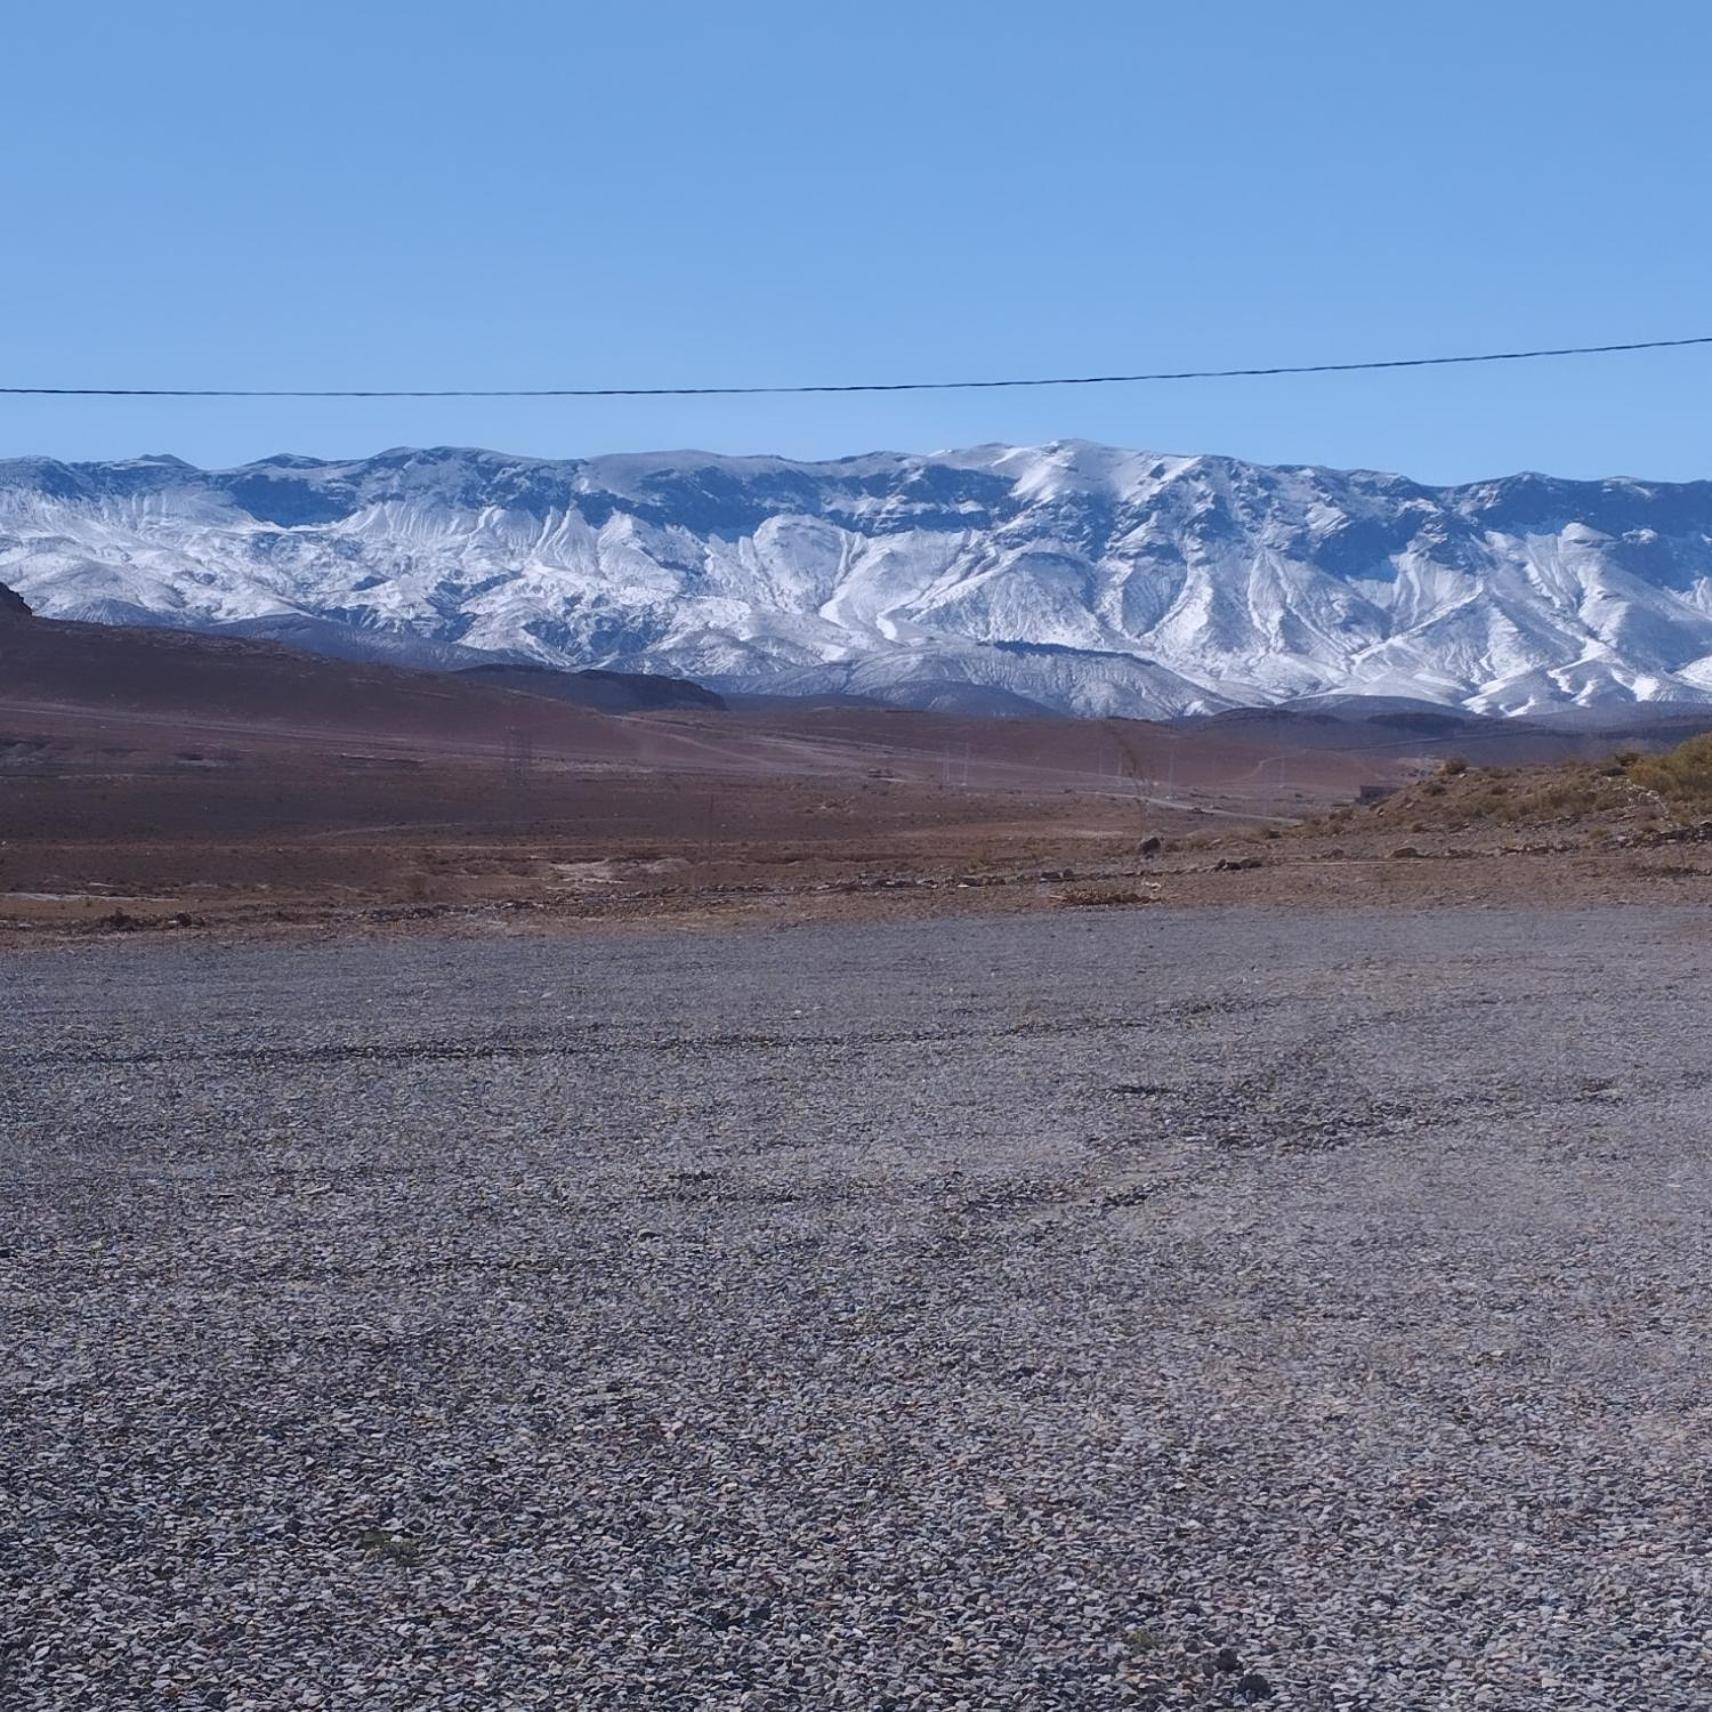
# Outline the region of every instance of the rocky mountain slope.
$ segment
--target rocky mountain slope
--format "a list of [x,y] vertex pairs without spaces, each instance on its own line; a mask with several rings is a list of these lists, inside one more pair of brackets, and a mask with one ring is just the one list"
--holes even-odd
[[168,456],[80,466],[33,458],[0,464],[0,576],[46,616],[274,633],[334,651],[461,665],[494,659],[672,674],[734,692],[867,694],[902,702],[1165,716],[1330,692],[1416,697],[1490,713],[1628,701],[1712,702],[1712,483],[1572,482],[1531,475],[1438,489],[1389,475],[1130,452],[1069,442],[913,456],[878,454],[819,464],[674,452],[554,462],[466,449],[400,450],[345,464],[284,455],[229,471],[202,471]]

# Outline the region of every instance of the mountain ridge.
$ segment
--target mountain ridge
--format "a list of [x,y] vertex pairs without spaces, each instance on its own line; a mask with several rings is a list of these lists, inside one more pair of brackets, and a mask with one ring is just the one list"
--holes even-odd
[[991,445],[925,455],[873,453],[819,462],[678,451],[550,461],[467,448],[394,449],[352,461],[279,454],[228,470],[201,470],[167,454],[96,464],[37,458],[0,461],[0,575],[45,616],[317,636],[329,647],[671,675],[735,693],[855,694],[912,704],[958,692],[1078,713],[1167,717],[1330,694],[1405,695],[1475,712],[1521,712],[1628,701],[1712,702],[1712,482],[1570,481],[1531,472],[1436,488],[1388,473],[1145,452],[1064,440],[1032,448]]

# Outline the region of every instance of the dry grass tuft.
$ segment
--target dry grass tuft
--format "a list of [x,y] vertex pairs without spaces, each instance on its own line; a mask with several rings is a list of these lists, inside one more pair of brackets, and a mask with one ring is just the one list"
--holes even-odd
[[1060,907],[1132,907],[1160,902],[1160,889],[1156,884],[1143,891],[1132,885],[1118,884],[1090,884],[1073,888],[1058,894],[1056,901]]
[[1654,793],[1679,812],[1712,812],[1712,732],[1690,739],[1665,754],[1635,757],[1626,762],[1625,770],[1628,778],[1641,787]]

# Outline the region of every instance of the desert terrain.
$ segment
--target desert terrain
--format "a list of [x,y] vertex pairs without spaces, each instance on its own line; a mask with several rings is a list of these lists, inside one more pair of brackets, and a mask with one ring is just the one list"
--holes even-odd
[[[424,673],[320,659],[275,646],[174,633],[28,621],[0,627],[0,945],[67,933],[364,931],[432,925],[468,933],[680,920],[688,924],[1155,903],[1377,904],[1515,898],[1693,900],[1710,865],[1686,845],[1668,854],[1586,835],[1572,808],[1456,821],[1466,786],[1441,801],[1423,793],[1447,761],[1524,770],[1610,755],[1615,736],[1385,711],[1361,717],[1257,712],[1165,725],[1126,720],[978,719],[865,706],[792,704],[739,711],[687,704],[613,714],[533,691],[528,675]],[[1693,721],[1658,714],[1634,736],[1638,754],[1675,742]]]
[[1712,8],[1516,5],[146,5],[10,8],[0,376],[0,1712],[1712,1712],[1712,331],[1706,308]]
[[1628,737],[1374,709],[1178,723],[956,718],[855,705],[716,707],[655,685],[537,686],[331,662],[256,643],[34,623],[0,642],[0,1704],[31,1712],[937,1709],[1367,1712],[1559,1706],[1681,1712],[1710,1672],[1704,1556],[1705,998],[1712,960],[1712,742],[1667,717]]

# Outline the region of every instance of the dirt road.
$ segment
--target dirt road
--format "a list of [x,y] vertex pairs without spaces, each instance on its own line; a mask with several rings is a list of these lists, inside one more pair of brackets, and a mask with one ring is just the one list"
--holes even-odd
[[247,947],[113,940],[11,960],[0,1032],[0,1701],[28,1712],[162,1708],[602,1708],[1611,1707],[1681,1712],[1712,1678],[1707,1642],[1708,1077],[1704,1039],[1712,918],[1705,910],[1314,912],[1149,909],[733,934]]

